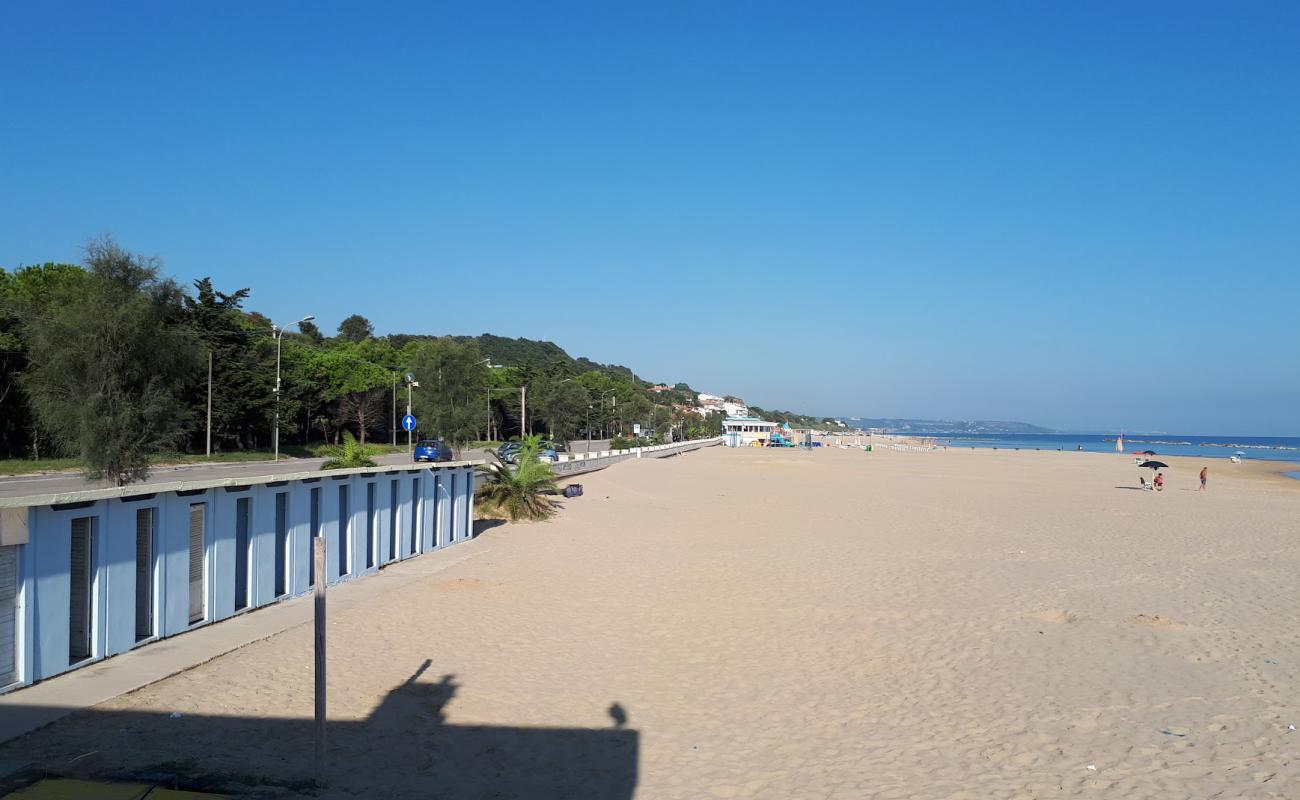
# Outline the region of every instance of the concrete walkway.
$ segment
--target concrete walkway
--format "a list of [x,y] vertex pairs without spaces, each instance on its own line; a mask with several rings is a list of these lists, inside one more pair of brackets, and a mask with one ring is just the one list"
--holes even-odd
[[[259,609],[176,636],[141,646],[135,650],[0,696],[0,743],[22,735],[75,712],[140,688],[199,665],[244,646],[313,621],[313,596],[305,595]],[[326,594],[329,609],[340,609],[397,591],[411,583],[482,553],[488,543],[476,539],[386,566],[379,574],[330,586]]]

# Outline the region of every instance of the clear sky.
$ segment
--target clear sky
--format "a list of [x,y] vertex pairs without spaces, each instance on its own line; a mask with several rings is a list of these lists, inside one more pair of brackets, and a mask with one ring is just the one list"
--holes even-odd
[[380,332],[491,333],[553,340],[572,352],[762,405],[820,414],[1009,419],[1073,429],[1300,435],[1300,3],[724,2],[460,3],[0,2],[0,266],[77,258],[87,237],[110,231],[128,248],[158,255],[180,280],[211,274],[220,289],[252,288],[250,307],[283,321],[314,312],[328,331],[352,312],[370,317]]

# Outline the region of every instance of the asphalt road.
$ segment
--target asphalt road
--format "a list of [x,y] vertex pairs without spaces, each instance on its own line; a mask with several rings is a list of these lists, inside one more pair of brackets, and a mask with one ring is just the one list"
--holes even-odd
[[[148,479],[139,485],[227,478],[274,475],[318,470],[325,458],[287,458],[274,463],[269,461],[219,464],[197,464],[159,467],[153,469]],[[0,499],[105,488],[111,488],[111,483],[104,481],[87,481],[75,472],[39,475],[24,475],[0,478]],[[410,463],[407,454],[392,454],[375,457],[380,465],[398,465]],[[487,451],[479,449],[467,449],[461,452],[461,460],[484,460],[487,456]],[[586,440],[572,442],[570,452],[581,453],[586,452]],[[607,449],[609,440],[592,440],[592,452]]]
[[[144,485],[173,482],[284,474],[318,470],[325,458],[282,459],[278,462],[252,462],[221,464],[203,464],[160,467],[153,469],[148,479],[138,485]],[[8,498],[106,488],[111,488],[111,483],[104,481],[87,481],[75,472],[40,475],[28,475],[0,478],[0,498]],[[410,463],[409,456],[401,453],[375,457],[380,465],[397,465]],[[487,456],[484,450],[463,450],[461,460],[482,460]]]

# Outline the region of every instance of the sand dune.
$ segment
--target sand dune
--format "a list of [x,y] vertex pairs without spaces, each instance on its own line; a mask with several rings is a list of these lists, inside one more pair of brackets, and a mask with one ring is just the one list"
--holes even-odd
[[[811,798],[1300,797],[1300,652],[1300,482],[1275,477],[1273,466],[1211,462],[1211,491],[1194,492],[1199,460],[1175,459],[1163,494],[1136,491],[1138,472],[1127,457],[1078,453],[951,450],[937,453],[727,450],[719,448],[677,458],[628,462],[581,479],[587,490],[549,524],[498,526],[466,546],[475,556],[341,610],[331,624],[331,717],[341,727],[331,752],[331,796],[596,797],[634,791],[637,798]],[[0,748],[0,758],[25,757],[74,774],[124,774],[184,761],[194,773],[279,783],[291,795],[309,772],[311,630],[302,627],[260,642]],[[564,775],[535,780],[544,761]]]

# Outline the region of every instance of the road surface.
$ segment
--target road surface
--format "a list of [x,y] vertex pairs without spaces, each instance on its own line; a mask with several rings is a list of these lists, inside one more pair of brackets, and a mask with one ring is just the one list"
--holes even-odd
[[[271,475],[318,470],[326,458],[289,458],[274,462],[270,461],[214,464],[198,464],[155,467],[146,481],[138,485]],[[38,475],[25,475],[0,478],[0,498],[9,498],[107,488],[113,485],[107,481],[87,481],[76,472]],[[384,466],[410,463],[407,454],[390,454],[375,457],[376,462]],[[461,454],[461,460],[480,460],[486,457],[486,450],[466,449]]]

